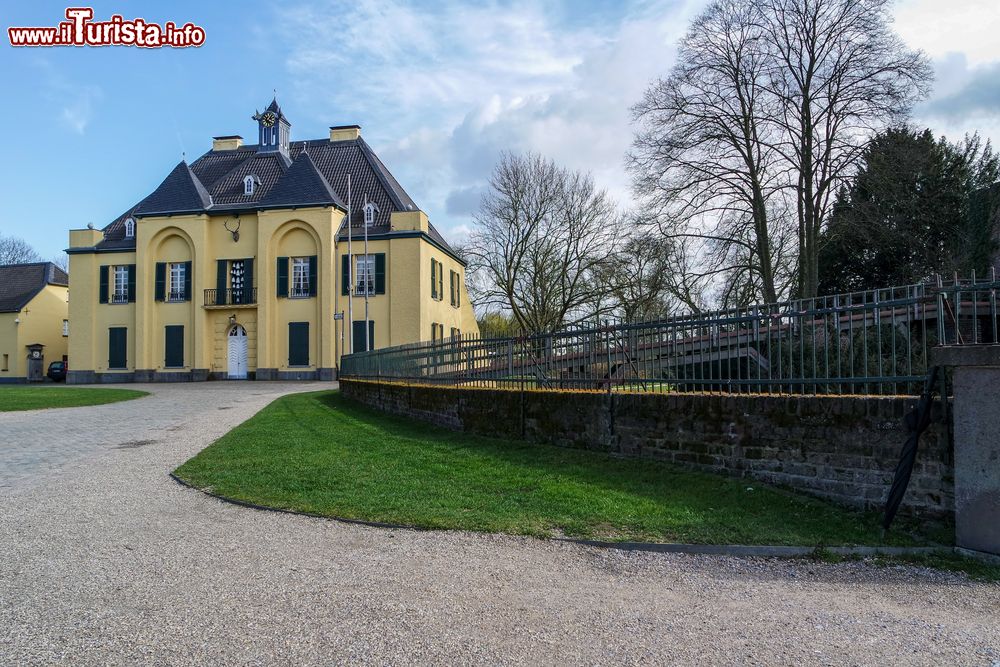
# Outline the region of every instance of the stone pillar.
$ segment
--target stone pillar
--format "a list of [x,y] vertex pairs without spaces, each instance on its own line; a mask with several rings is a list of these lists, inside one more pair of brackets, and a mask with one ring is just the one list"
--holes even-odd
[[932,364],[953,368],[953,408],[956,547],[1000,556],[1000,345],[944,346],[932,350]]

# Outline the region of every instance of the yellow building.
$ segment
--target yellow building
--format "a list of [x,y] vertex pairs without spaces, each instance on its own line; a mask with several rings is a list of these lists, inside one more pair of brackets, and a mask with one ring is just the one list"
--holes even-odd
[[66,360],[68,328],[68,277],[64,271],[50,262],[35,263],[0,266],[0,383],[35,381],[43,381],[49,362]]
[[[331,127],[329,138],[291,142],[290,124],[275,101],[257,115],[258,144],[243,145],[241,136],[214,137],[212,149],[190,165],[182,161],[150,195],[102,229],[71,230],[69,250],[73,297],[70,308],[69,382],[235,379],[333,379],[341,356],[349,352],[432,339],[477,331],[475,317],[465,291],[465,265],[361,137],[358,125]],[[367,295],[369,342],[365,337],[365,295]],[[368,254],[362,241],[367,230]]]

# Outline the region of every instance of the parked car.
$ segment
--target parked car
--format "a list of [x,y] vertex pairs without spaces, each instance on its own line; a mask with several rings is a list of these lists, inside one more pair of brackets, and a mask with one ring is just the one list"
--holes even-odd
[[56,382],[61,382],[66,380],[67,364],[62,361],[54,361],[48,366],[47,377]]

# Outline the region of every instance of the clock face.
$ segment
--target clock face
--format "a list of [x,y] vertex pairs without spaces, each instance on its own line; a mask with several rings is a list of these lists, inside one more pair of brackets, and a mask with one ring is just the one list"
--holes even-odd
[[276,116],[273,112],[268,112],[262,115],[261,120],[262,124],[266,127],[272,127],[275,123],[277,119]]

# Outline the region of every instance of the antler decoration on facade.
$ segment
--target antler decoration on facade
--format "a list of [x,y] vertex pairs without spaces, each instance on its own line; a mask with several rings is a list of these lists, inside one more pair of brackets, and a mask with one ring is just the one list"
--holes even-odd
[[238,242],[240,237],[239,232],[241,222],[237,213],[234,217],[235,225],[235,229],[230,229],[230,225],[229,221],[224,221],[224,228],[231,233],[233,238],[234,242]]

